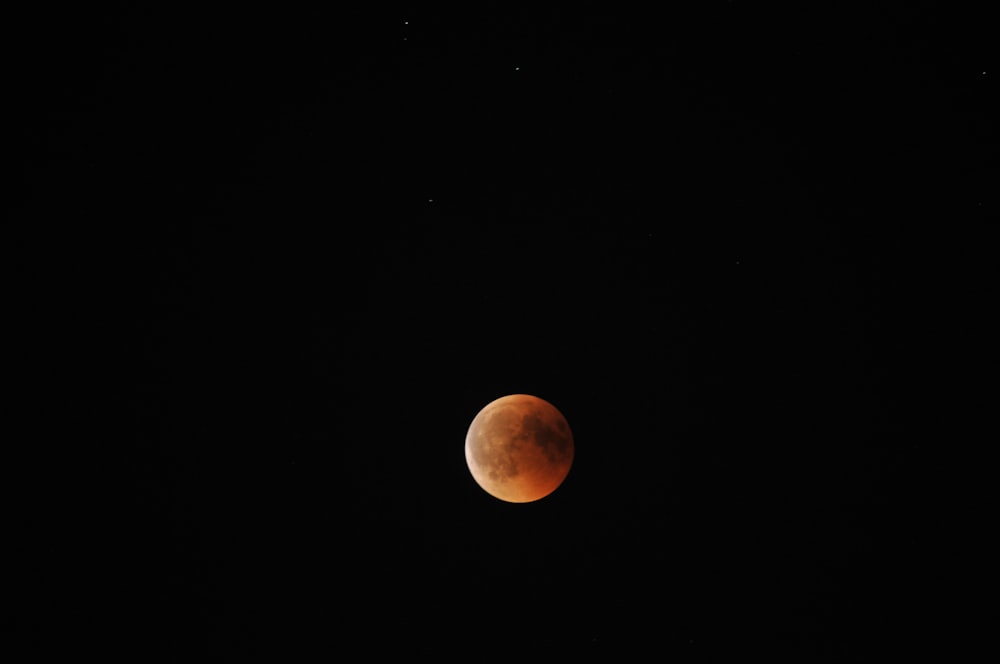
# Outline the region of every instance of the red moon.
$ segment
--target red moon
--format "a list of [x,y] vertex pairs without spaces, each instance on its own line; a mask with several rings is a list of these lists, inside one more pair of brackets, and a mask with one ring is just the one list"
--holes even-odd
[[568,474],[574,458],[574,445],[572,433],[563,415],[547,401],[531,395],[515,394],[499,398],[485,406],[472,421],[466,437],[465,450],[467,464],[474,479],[486,492],[503,501],[518,503],[532,502],[547,496],[560,486]]

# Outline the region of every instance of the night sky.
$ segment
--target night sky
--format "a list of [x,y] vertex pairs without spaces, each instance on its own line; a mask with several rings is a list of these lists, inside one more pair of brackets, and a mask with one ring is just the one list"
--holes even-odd
[[[635,651],[688,662],[722,655],[798,655],[819,662],[922,649],[956,638],[941,601],[951,581],[939,564],[937,526],[949,520],[931,477],[939,461],[924,400],[942,304],[954,302],[937,267],[982,240],[954,231],[996,215],[996,79],[987,20],[944,3],[877,3],[850,12],[832,1],[785,7],[715,0],[642,10],[613,3],[469,3],[462,9],[393,2],[359,10],[334,4],[206,10],[199,2],[130,9],[21,10],[17,66],[8,84],[16,92],[13,263],[31,284],[56,294],[45,313],[55,322],[24,334],[62,353],[54,364],[75,376],[57,388],[68,405],[96,395],[111,424],[94,430],[79,422],[74,452],[103,466],[72,499],[50,492],[41,500],[60,517],[46,527],[24,517],[36,534],[67,530],[32,556],[40,590],[11,623],[37,649],[63,644],[70,632],[139,658],[197,653],[460,653],[478,660],[504,650],[622,656]],[[478,488],[465,465],[464,436],[473,416],[490,401],[510,393],[534,394],[559,407],[575,433],[577,459],[564,485],[537,504],[504,504]]]

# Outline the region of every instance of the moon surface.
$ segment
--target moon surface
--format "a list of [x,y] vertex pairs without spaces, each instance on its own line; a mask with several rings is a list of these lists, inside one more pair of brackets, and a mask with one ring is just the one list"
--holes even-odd
[[515,394],[499,398],[486,405],[474,418],[467,433],[465,445],[466,460],[473,478],[486,492],[503,501],[521,503],[536,501],[548,495],[561,485],[570,470],[574,456],[574,445],[572,433],[564,416],[550,403],[533,395]]

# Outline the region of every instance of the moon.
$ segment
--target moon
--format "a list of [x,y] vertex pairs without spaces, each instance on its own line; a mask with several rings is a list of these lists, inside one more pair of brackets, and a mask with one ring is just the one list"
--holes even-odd
[[549,402],[531,395],[515,394],[499,398],[489,403],[475,416],[466,435],[465,450],[467,464],[474,479],[487,493],[505,502],[523,503],[536,501],[549,495],[562,484],[569,472],[574,458],[574,443],[572,433],[564,416]]

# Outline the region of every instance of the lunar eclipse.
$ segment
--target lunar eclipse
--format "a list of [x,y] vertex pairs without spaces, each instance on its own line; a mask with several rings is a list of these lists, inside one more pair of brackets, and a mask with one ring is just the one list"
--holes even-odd
[[484,407],[473,420],[467,433],[465,447],[466,460],[473,478],[487,493],[505,502],[523,503],[536,501],[549,495],[562,484],[569,472],[574,458],[574,443],[572,433],[564,416],[550,403],[533,395],[515,394],[498,398]]

